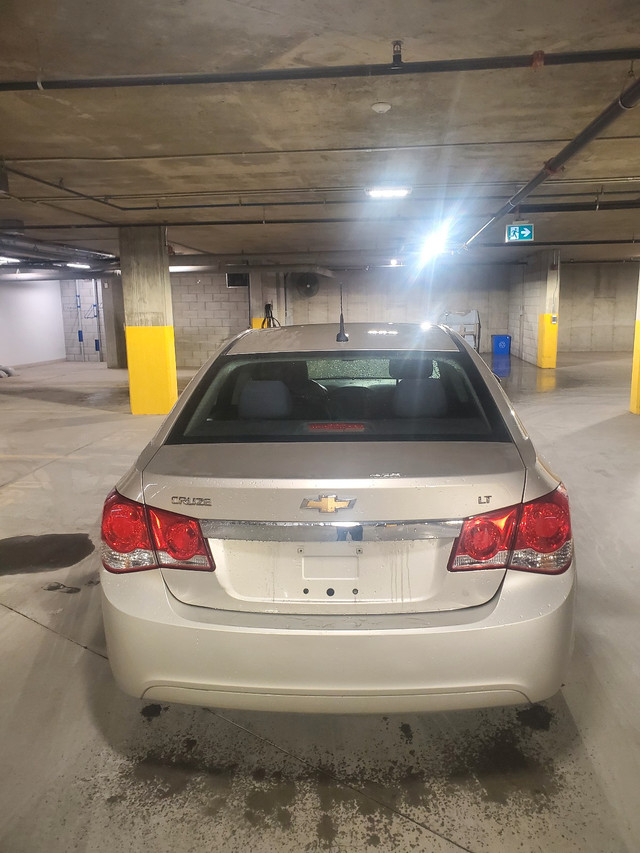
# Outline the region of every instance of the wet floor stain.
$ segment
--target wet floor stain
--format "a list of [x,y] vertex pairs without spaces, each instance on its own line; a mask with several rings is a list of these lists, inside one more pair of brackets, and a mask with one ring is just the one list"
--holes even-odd
[[412,729],[410,725],[406,723],[402,723],[400,726],[400,731],[403,737],[407,743],[413,743],[413,733]]
[[145,705],[141,710],[140,713],[148,722],[160,716],[162,712],[168,710],[168,706],[164,707],[159,704],[153,704]]
[[[139,735],[110,794],[126,795],[126,808],[182,812],[185,807],[195,809],[206,827],[233,821],[239,837],[271,839],[276,850],[282,837],[300,837],[302,853],[332,853],[349,849],[392,850],[404,836],[397,823],[403,816],[450,838],[449,811],[463,804],[478,820],[499,821],[509,814],[509,821],[528,826],[528,821],[557,821],[568,800],[571,781],[557,765],[556,754],[567,736],[554,714],[543,705],[467,717],[473,721],[445,733],[421,720],[391,726],[403,734],[386,761],[378,761],[376,743],[371,742],[359,763],[348,768],[328,757],[295,763],[282,755],[260,757],[263,746],[246,745],[243,733],[236,733],[239,743],[219,742],[208,727],[197,734],[190,726],[177,731],[172,725],[172,706],[153,703],[140,710],[147,723],[163,717],[162,724],[144,728],[144,749]],[[348,846],[358,837],[357,848]],[[108,803],[114,809],[119,800]]]
[[42,590],[49,591],[58,591],[67,594],[76,594],[80,592],[80,587],[68,586],[58,582],[53,582],[44,586]]
[[0,540],[0,574],[15,574],[33,571],[45,571],[68,567],[77,564],[96,550],[88,534],[46,534],[38,536],[27,535],[7,538]]
[[235,776],[235,772],[238,765],[234,762],[216,764],[208,761],[201,755],[196,753],[193,748],[185,750],[183,743],[174,749],[151,749],[140,756],[124,774],[130,784],[140,783],[146,795],[154,800],[163,800],[180,796],[185,793],[190,785],[206,785],[211,795],[207,797],[209,809],[214,805],[217,811],[226,801],[227,795]]
[[464,739],[454,754],[449,780],[456,785],[480,784],[484,800],[504,804],[514,796],[524,796],[531,800],[553,797],[559,791],[561,779],[551,758],[537,755],[535,749],[521,737],[515,725],[503,725],[489,733],[470,739]]
[[518,711],[516,715],[519,721],[522,725],[534,730],[548,731],[553,719],[553,714],[544,706],[540,704],[534,704],[528,708]]

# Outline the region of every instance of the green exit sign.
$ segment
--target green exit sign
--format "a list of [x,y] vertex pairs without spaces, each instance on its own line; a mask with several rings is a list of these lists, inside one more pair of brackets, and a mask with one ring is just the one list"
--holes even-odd
[[518,224],[507,225],[506,228],[505,242],[519,242],[534,241],[534,226],[530,223],[516,223]]

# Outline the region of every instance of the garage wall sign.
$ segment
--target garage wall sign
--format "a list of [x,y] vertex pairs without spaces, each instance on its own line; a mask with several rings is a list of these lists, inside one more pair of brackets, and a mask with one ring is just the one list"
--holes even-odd
[[530,242],[534,240],[534,225],[530,223],[517,223],[517,224],[506,225],[505,242]]

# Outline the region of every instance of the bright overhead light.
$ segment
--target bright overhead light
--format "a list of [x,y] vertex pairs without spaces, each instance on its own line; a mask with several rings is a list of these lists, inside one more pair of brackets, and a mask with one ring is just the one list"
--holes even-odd
[[371,105],[371,109],[378,114],[384,114],[391,110],[391,104],[384,102],[376,102]]
[[0,264],[17,263],[21,263],[20,259],[13,258],[4,256],[0,256]]
[[391,260],[390,258],[389,265],[392,267],[398,266],[400,263],[398,259],[394,258],[392,258]]
[[191,266],[169,266],[169,272],[187,272],[197,270],[197,267]]
[[70,262],[65,265],[68,267],[78,269],[91,269],[91,265],[83,263],[77,262]]
[[430,261],[445,252],[451,223],[448,219],[440,225],[439,228],[426,237],[421,250],[419,260],[420,266],[423,266]]
[[412,190],[412,187],[402,186],[377,186],[365,189],[365,193],[371,198],[376,199],[387,199],[404,198],[410,194]]

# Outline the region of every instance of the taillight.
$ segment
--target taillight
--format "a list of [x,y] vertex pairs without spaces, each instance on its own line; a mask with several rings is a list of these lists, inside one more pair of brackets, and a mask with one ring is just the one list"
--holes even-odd
[[148,508],[149,519],[160,566],[175,568],[187,568],[209,570],[213,569],[212,561],[197,520],[171,512],[152,508]]
[[555,491],[543,497],[521,505],[473,517],[464,522],[460,535],[454,544],[448,567],[450,571],[463,571],[493,568],[506,568],[543,573],[558,574],[566,570],[571,563],[573,551],[569,506],[567,494],[563,486],[559,486]]
[[557,574],[567,570],[573,555],[573,545],[568,496],[565,487],[561,486],[550,494],[526,504],[523,507],[510,567],[516,569],[544,573]]
[[147,508],[141,503],[127,499],[114,490],[110,493],[105,502],[102,521],[102,561],[106,569],[113,572],[131,572],[161,567],[197,569],[213,571],[215,567],[197,520],[178,514],[162,510]]
[[450,571],[472,570],[490,568],[505,568],[511,551],[519,508],[512,507],[470,518],[464,522],[461,533],[454,546],[449,564]]

